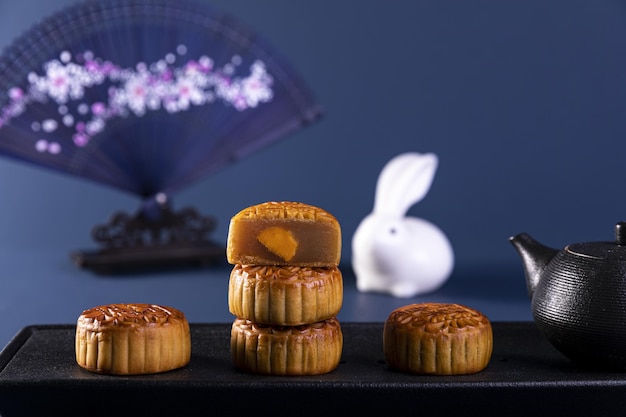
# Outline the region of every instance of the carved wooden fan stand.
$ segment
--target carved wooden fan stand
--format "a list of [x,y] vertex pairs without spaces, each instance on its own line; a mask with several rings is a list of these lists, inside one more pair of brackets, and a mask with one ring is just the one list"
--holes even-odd
[[188,267],[209,266],[225,261],[225,248],[208,239],[207,235],[215,229],[216,223],[215,218],[208,216],[201,216],[194,208],[185,208],[177,212],[173,211],[168,204],[160,204],[158,219],[149,219],[142,210],[132,216],[122,212],[116,212],[107,224],[95,226],[91,236],[101,245],[101,249],[93,251],[78,251],[71,254],[72,259],[79,267],[90,269],[98,273],[109,274],[113,273],[136,272],[140,270],[154,271],[159,269],[184,266]]

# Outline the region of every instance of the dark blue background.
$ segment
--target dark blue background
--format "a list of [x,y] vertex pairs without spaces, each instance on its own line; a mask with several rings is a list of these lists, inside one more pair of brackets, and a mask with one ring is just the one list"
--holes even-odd
[[[541,0],[491,1],[346,0],[332,1],[242,0],[212,0],[212,4],[236,16],[263,34],[302,74],[326,111],[323,120],[256,154],[188,187],[174,198],[175,209],[191,205],[219,220],[214,239],[225,243],[229,218],[243,207],[269,200],[295,200],[317,205],[333,213],[341,223],[344,237],[342,259],[347,269],[350,258],[350,241],[358,222],[372,210],[376,178],[385,163],[400,152],[436,152],[441,161],[430,193],[409,212],[438,224],[450,238],[456,254],[456,279],[468,281],[497,268],[498,289],[510,286],[523,291],[521,264],[507,237],[524,230],[549,246],[560,247],[575,241],[612,240],[614,223],[626,219],[626,193],[623,188],[626,123],[626,4],[619,1]],[[50,276],[74,273],[68,254],[75,249],[92,247],[91,227],[106,221],[115,210],[134,211],[140,203],[135,197],[86,181],[0,158],[0,250],[6,256],[22,256],[24,263],[43,264]],[[0,1],[0,46],[4,47],[36,21],[72,1]],[[29,279],[15,262],[0,281]],[[94,291],[102,282],[89,284],[90,274],[83,271],[85,292]]]

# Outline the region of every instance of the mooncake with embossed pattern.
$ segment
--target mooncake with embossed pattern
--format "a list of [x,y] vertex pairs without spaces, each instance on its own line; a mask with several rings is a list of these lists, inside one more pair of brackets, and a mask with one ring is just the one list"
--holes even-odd
[[315,267],[334,267],[339,265],[341,253],[341,230],[337,219],[326,210],[304,203],[283,201],[281,202],[266,202],[245,208],[231,218],[227,240],[227,261],[231,264],[258,265],[285,265]]
[[189,324],[183,312],[175,308],[153,304],[112,304],[94,307],[83,311],[77,321],[75,343],[76,362],[82,367],[92,372],[117,375],[149,374],[163,372],[182,367],[189,363],[191,354],[191,340]]
[[458,304],[436,303],[422,303],[403,306],[393,311],[384,323],[383,345],[385,358],[389,367],[403,372],[417,374],[450,375],[472,374],[483,370],[489,363],[493,348],[493,339],[491,323],[485,315],[474,309]]
[[246,265],[236,264],[232,270],[230,276],[228,294],[229,311],[236,316],[264,324],[291,326],[317,322],[336,316],[342,307],[343,297],[343,286],[342,275],[338,267],[309,267],[287,266]]
[[232,324],[230,348],[233,362],[236,367],[246,372],[263,375],[287,376],[308,375],[316,375],[328,373],[337,368],[341,357],[343,344],[343,336],[339,321],[335,318],[300,326],[279,326],[265,325],[237,317]]

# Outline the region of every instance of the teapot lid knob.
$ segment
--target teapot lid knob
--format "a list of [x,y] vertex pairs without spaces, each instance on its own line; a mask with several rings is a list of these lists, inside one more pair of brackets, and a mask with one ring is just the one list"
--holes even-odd
[[618,222],[615,227],[615,235],[616,243],[619,245],[626,245],[626,221],[621,221],[623,222]]

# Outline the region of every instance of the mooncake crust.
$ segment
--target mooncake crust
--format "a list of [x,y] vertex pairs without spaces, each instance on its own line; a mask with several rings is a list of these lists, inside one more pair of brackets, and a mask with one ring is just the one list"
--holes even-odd
[[333,224],[337,224],[336,218],[324,209],[303,202],[285,201],[270,201],[247,207],[238,212],[233,218],[235,220],[251,220],[264,219],[271,220],[276,219],[303,220],[317,222],[327,222]]
[[331,267],[339,265],[341,254],[341,228],[336,218],[325,210],[309,204],[299,202],[284,201],[280,202],[266,202],[245,208],[231,218],[227,240],[227,261],[231,264],[264,265],[285,265],[319,267]]
[[148,374],[168,371],[184,366],[189,363],[191,355],[191,340],[189,324],[183,312],[175,308],[155,304],[136,303],[132,304],[111,304],[94,307],[83,311],[77,321],[75,343],[76,362],[83,368],[96,373],[119,375]]
[[420,303],[403,306],[393,311],[386,320],[384,326],[383,344],[386,361],[390,367],[403,372],[418,374],[447,375],[474,374],[482,370],[489,364],[493,348],[493,337],[491,323],[485,315],[474,309],[459,304],[439,303]]
[[318,322],[299,326],[275,326],[259,324],[246,319],[236,318],[232,324],[230,345],[233,364],[239,369],[249,373],[264,375],[289,376],[326,374],[336,369],[340,361],[343,345],[343,336],[339,320],[333,318]]
[[341,271],[336,267],[312,267],[245,265],[236,264],[231,271],[228,296],[229,311],[235,316],[263,324],[293,326],[316,322],[336,316],[342,307],[343,297],[343,281]]

